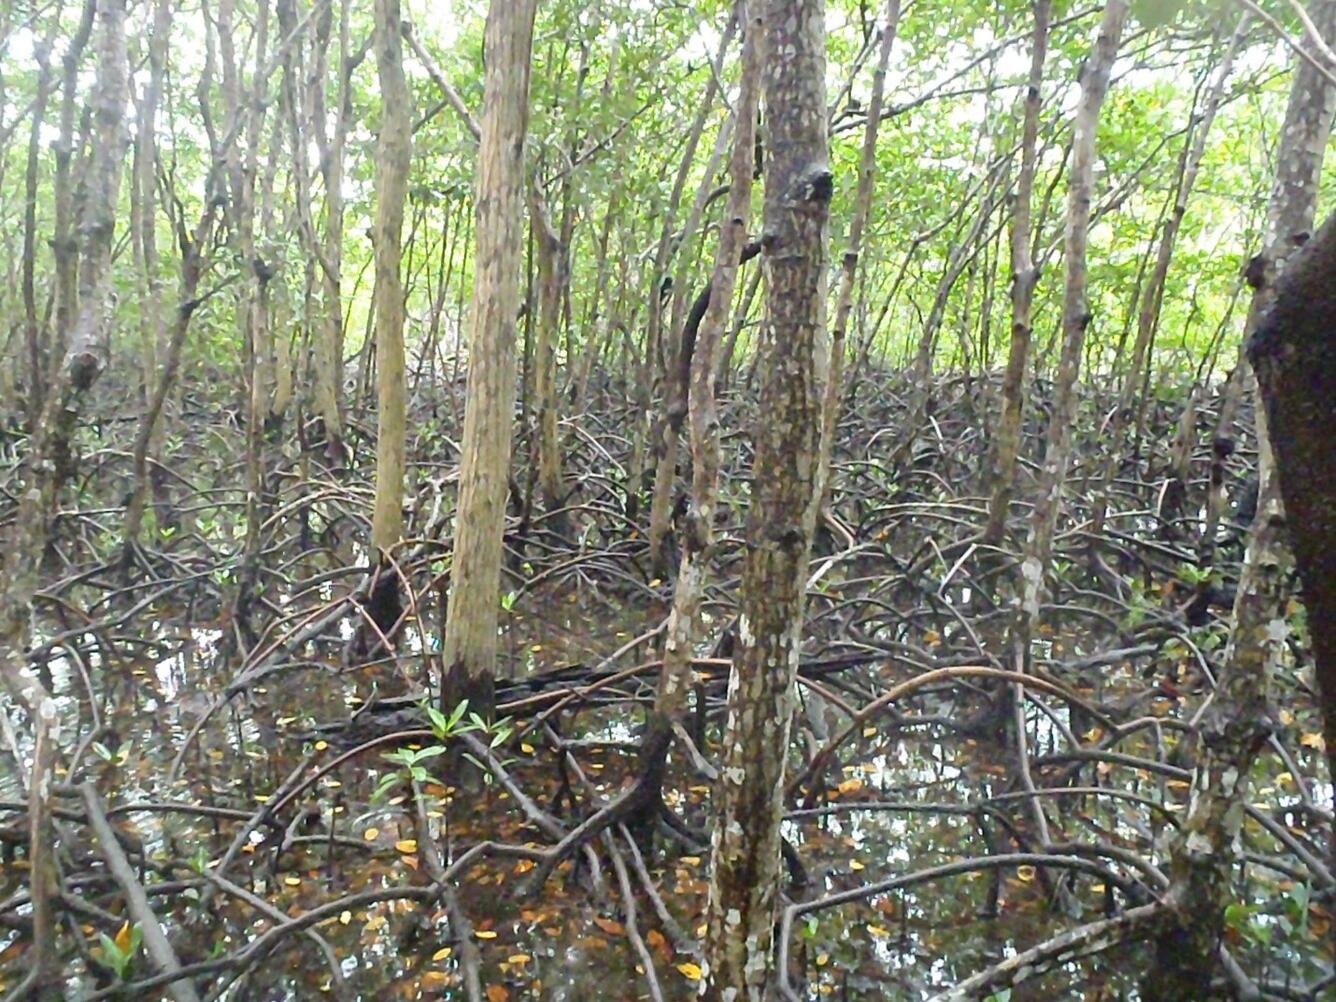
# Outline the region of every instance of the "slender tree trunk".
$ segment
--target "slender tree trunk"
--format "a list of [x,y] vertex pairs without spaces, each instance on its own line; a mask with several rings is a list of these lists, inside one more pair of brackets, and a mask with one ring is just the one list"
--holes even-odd
[[[537,411],[539,458],[539,477],[548,513],[559,513],[565,502],[558,424],[556,374],[558,329],[560,322],[562,291],[566,286],[567,246],[552,226],[548,211],[535,182],[531,187],[531,210],[534,228],[538,276],[538,336],[536,340],[535,392]],[[560,536],[565,534],[565,519],[558,516],[549,520],[549,527]]]
[[404,295],[400,274],[401,234],[411,151],[411,100],[403,68],[399,0],[376,0],[375,51],[383,112],[377,149],[376,208],[374,229],[378,422],[377,427],[376,485],[371,544],[383,560],[402,537],[405,461],[405,424]]
[[79,24],[62,59],[62,102],[60,116],[59,135],[54,146],[55,161],[54,192],[54,227],[52,249],[55,262],[54,324],[49,351],[51,364],[65,355],[64,341],[73,325],[78,305],[78,283],[77,279],[79,240],[75,230],[75,210],[74,187],[76,143],[75,121],[78,104],[78,72],[83,53],[91,34],[98,0],[85,0]]
[[680,432],[687,413],[690,377],[691,357],[684,347],[686,337],[682,317],[691,264],[690,247],[700,226],[719,167],[723,160],[734,123],[731,116],[720,128],[712,154],[703,173],[691,211],[678,238],[679,265],[676,279],[673,283],[672,309],[669,323],[661,333],[661,380],[663,411],[654,426],[653,452],[657,460],[652,492],[647,536],[653,573],[658,577],[669,573],[667,545],[673,507],[673,490],[676,480]]
[[34,425],[18,508],[5,549],[4,577],[0,579],[0,679],[27,708],[34,728],[33,769],[29,784],[30,868],[34,953],[28,960],[31,984],[45,983],[55,972],[53,897],[59,892],[54,854],[56,835],[48,801],[59,737],[59,709],[35,675],[23,673],[31,629],[32,607],[47,545],[50,523],[62,484],[71,472],[71,439],[87,393],[101,373],[104,362],[100,347],[113,310],[110,264],[126,139],[124,112],[130,94],[125,28],[126,0],[102,0],[97,6],[99,33],[97,74],[91,99],[90,153],[82,183],[87,196],[80,225],[79,313],[73,317],[73,327],[58,339],[68,350],[51,379],[38,422]]
[[493,703],[502,547],[515,397],[515,348],[523,235],[524,157],[535,0],[492,0],[486,24],[484,107],[480,132],[473,304],[470,320],[470,360],[463,432],[451,586],[443,648],[442,706],[451,707],[467,697],[476,711],[490,715]]
[[27,403],[29,426],[34,427],[40,418],[47,374],[44,339],[37,312],[35,275],[37,259],[37,211],[40,164],[41,139],[50,89],[52,36],[59,28],[59,15],[53,17],[50,35],[39,44],[36,55],[39,67],[36,98],[33,109],[27,152],[24,185],[24,213],[21,285],[25,316],[24,331],[29,390]]
[[[1093,176],[1098,122],[1129,9],[1128,0],[1108,0],[1093,49],[1080,71],[1081,95],[1074,121],[1064,243],[1064,290],[1062,306],[1062,345],[1046,448],[1020,567],[1021,604],[1011,629],[1011,654],[1016,672],[1030,671],[1033,637],[1037,628],[1071,449],[1071,429],[1076,417],[1079,372],[1086,331],[1091,319],[1087,294],[1087,248],[1093,197]],[[1029,772],[1023,686],[1015,683],[1008,688],[1010,714],[1007,719],[1015,746],[1017,769],[1023,785],[1033,787]],[[1049,830],[1042,801],[1035,797],[1030,804],[1038,842],[1049,844]]]
[[1024,102],[1020,171],[1017,179],[1011,230],[1011,336],[1007,367],[1003,378],[1001,412],[992,453],[992,488],[984,541],[995,545],[1002,540],[1011,501],[1020,446],[1024,406],[1024,377],[1028,363],[1032,334],[1032,306],[1039,275],[1032,256],[1032,205],[1037,156],[1039,117],[1042,106],[1042,87],[1052,0],[1035,0],[1033,7],[1034,25],[1031,47],[1031,60]]
[[668,618],[659,686],[642,741],[642,773],[659,791],[664,757],[672,740],[673,728],[685,717],[698,612],[713,544],[720,464],[720,428],[715,399],[717,362],[723,330],[727,323],[749,226],[756,124],[765,38],[762,0],[740,0],[737,6],[738,21],[744,26],[741,79],[735,105],[734,145],[729,165],[730,188],[711,280],[704,294],[708,302],[696,332],[690,370],[689,410],[693,469],[691,508],[688,512],[672,607]]
[[[1081,99],[1075,117],[1064,243],[1064,290],[1062,308],[1062,349],[1054,392],[1054,407],[1022,564],[1023,591],[1022,616],[1027,631],[1037,624],[1044,579],[1051,561],[1051,552],[1071,450],[1071,430],[1076,414],[1079,372],[1086,331],[1091,319],[1087,295],[1087,250],[1093,195],[1093,176],[1098,122],[1128,11],[1128,0],[1109,0],[1105,7],[1099,35],[1081,73]],[[1028,661],[1028,632],[1021,645]]]
[[817,497],[819,506],[824,504],[840,409],[841,389],[846,350],[846,339],[853,302],[854,283],[858,275],[863,233],[870,210],[875,181],[877,136],[882,112],[886,76],[900,16],[901,0],[887,0],[878,61],[869,101],[856,190],[842,268],[831,339],[829,367],[823,393],[821,413],[821,434],[817,476]]
[[[664,286],[674,250],[673,229],[687,179],[717,91],[723,60],[736,30],[736,21],[731,15],[719,43],[712,67],[711,76],[684,145],[673,187],[667,204],[650,274],[650,285],[647,296],[648,312],[645,341],[637,387],[637,413],[641,415],[633,431],[632,454],[628,470],[626,515],[633,520],[638,512],[646,462],[646,442],[651,430],[650,418],[652,399],[651,386],[657,370],[667,376],[667,368],[661,368]],[[665,381],[664,392],[670,390]]]
[[721,776],[716,793],[720,812],[714,827],[701,994],[704,999],[761,1002],[770,970],[780,863],[782,796],[801,637],[805,578],[815,517],[820,416],[817,356],[825,322],[827,224],[832,191],[825,98],[825,4],[820,0],[766,0],[767,60],[764,76],[767,140],[764,258],[767,274],[767,313],[759,344],[760,391],[737,649],[730,687]]
[[344,459],[342,401],[343,361],[343,304],[341,292],[343,224],[343,170],[344,148],[351,111],[351,75],[354,67],[349,52],[349,0],[338,0],[338,88],[334,100],[334,119],[331,134],[325,107],[325,56],[333,26],[333,11],[336,0],[326,0],[317,22],[317,70],[314,98],[315,137],[321,156],[320,166],[324,185],[324,214],[322,251],[319,262],[322,296],[321,324],[315,338],[315,410],[321,421],[328,459],[336,464]]

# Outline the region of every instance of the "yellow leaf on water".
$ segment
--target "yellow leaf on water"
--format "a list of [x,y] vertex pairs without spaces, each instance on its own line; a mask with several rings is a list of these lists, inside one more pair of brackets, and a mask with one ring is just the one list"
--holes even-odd
[[285,879],[285,884],[289,886],[299,886],[302,880],[298,877],[291,876],[286,878]]
[[850,862],[850,868],[855,871],[860,871],[865,868],[864,864],[860,861],[855,859]]
[[338,921],[345,926],[351,922],[352,916],[351,911],[345,910],[340,913]]
[[529,962],[531,958],[530,955],[522,953],[517,953],[507,957],[507,962],[514,965],[523,965]]
[[869,924],[866,928],[869,933],[876,937],[883,938],[889,935],[889,930],[883,927],[873,924]]
[[677,970],[690,980],[697,981],[702,977],[702,970],[700,966],[692,962],[684,962],[676,965]]
[[327,741],[321,740],[316,742],[314,746],[315,750],[320,751],[324,751],[329,747]]
[[535,748],[531,744],[525,743],[521,743],[520,747],[522,751],[526,754],[532,754],[535,752]]
[[394,847],[399,852],[403,854],[411,854],[417,852],[417,841],[414,839],[404,839],[396,842]]
[[475,937],[479,939],[488,940],[497,938],[498,934],[494,931],[488,930],[477,930],[475,933]]
[[864,728],[862,732],[863,736],[868,738],[875,737],[878,732],[876,727],[870,726]]
[[844,781],[839,784],[837,788],[840,794],[856,792],[862,789],[863,785],[863,779],[855,777]]
[[436,951],[431,958],[432,961],[440,961],[449,957],[452,952],[452,947],[446,946]]
[[816,964],[819,966],[826,966],[829,962],[830,958],[828,953],[819,953],[816,959]]
[[1035,867],[1031,865],[1022,865],[1017,868],[1017,877],[1024,882],[1030,882],[1035,878],[1036,872]]
[[369,842],[376,840],[380,834],[378,828],[372,827],[365,830],[364,835],[364,839]]

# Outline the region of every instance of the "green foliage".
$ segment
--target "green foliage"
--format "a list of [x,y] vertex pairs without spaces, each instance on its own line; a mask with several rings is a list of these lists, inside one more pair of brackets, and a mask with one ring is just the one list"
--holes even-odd
[[112,969],[118,979],[123,981],[127,979],[133,970],[135,958],[142,943],[142,930],[138,923],[132,924],[126,923],[114,938],[102,933],[97,934],[102,961]]

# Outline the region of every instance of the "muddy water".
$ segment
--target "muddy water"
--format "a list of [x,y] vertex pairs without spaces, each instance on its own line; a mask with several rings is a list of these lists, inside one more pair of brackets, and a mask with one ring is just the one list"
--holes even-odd
[[[112,666],[51,660],[52,685],[63,697],[70,748],[77,739],[76,717],[89,721],[81,670],[100,680],[104,733],[85,769],[110,805],[176,801],[248,812],[258,809],[307,755],[326,763],[341,750],[337,737],[314,737],[317,725],[345,720],[370,700],[414,695],[434,669],[435,627],[426,608],[422,632],[407,631],[400,665],[342,671],[336,647],[308,652],[309,662],[267,676],[214,715],[186,753],[179,780],[167,781],[176,753],[233,674],[219,626],[163,615],[145,632],[147,656]],[[794,816],[784,825],[811,878],[794,899],[815,897],[1009,847],[997,823],[940,809],[1005,795],[1011,768],[997,746],[942,725],[961,710],[952,695],[926,696],[893,725],[869,726],[826,782],[819,813]],[[918,1000],[1058,931],[1104,915],[1110,889],[1088,875],[1070,882],[1061,915],[1041,874],[1023,868],[956,876],[816,913],[792,931],[793,976],[807,998]],[[566,863],[540,892],[525,889],[529,863],[510,860],[479,865],[458,888],[490,999],[627,1000],[651,997],[642,960],[629,945],[617,874],[604,858],[605,893],[591,892],[587,872]],[[427,884],[409,802],[400,791],[373,801],[373,791],[398,767],[372,751],[330,772],[300,801],[306,820],[283,846],[265,828],[254,834],[226,875],[288,916],[356,892]],[[335,951],[350,992],[359,999],[463,999],[459,942],[443,902],[389,901],[336,914],[316,930]],[[117,820],[143,847],[151,884],[169,879],[184,886],[153,902],[184,959],[201,960],[254,940],[277,920],[226,894],[205,895],[205,878],[229,847],[235,822],[157,811],[129,811]],[[513,675],[594,663],[662,619],[662,603],[616,603],[585,589],[525,595],[508,614],[503,645]],[[664,999],[693,998],[699,959],[692,951],[706,896],[705,851],[660,836],[641,845],[670,921],[661,922],[648,895],[637,889],[638,923]],[[425,808],[446,861],[484,838],[546,844],[503,788],[446,772],[432,759]],[[1324,961],[1322,937],[1277,919],[1294,880],[1254,866],[1245,889],[1250,918],[1230,936],[1239,959],[1262,958],[1274,979],[1312,980]],[[615,795],[631,771],[639,708],[626,702],[559,718],[562,736],[582,741],[577,761],[595,796]],[[266,961],[227,988],[223,998],[272,1001],[329,998],[332,974],[311,941],[294,936]],[[1128,999],[1145,957],[1133,946],[1033,981],[1010,999]],[[1108,799],[1070,797],[1053,805],[1050,816],[1069,837],[1095,836],[1143,854],[1164,828],[1155,816]],[[537,735],[504,749],[508,769],[537,804],[555,812],[561,772],[554,754]],[[665,798],[689,826],[705,830],[709,787],[676,764]],[[1099,766],[1100,781],[1173,806],[1184,794],[1175,784],[1128,768]],[[1031,708],[1028,728],[1038,756],[1063,746],[1063,728],[1085,727],[1060,709],[1055,720]],[[847,681],[861,691],[879,691],[907,675],[890,662],[851,670]],[[0,934],[0,978],[13,982],[22,971],[27,940],[10,930]],[[1037,641],[1036,658],[1084,650],[1085,637],[1048,635]],[[72,1000],[90,992],[95,976],[77,959],[67,969],[66,991]],[[1118,750],[1151,755],[1164,735],[1149,727]],[[1293,779],[1261,788],[1260,799],[1276,805],[1293,803]],[[0,897],[23,884],[21,864],[0,868]],[[19,780],[8,764],[0,773],[0,800],[19,796]],[[823,731],[839,724],[829,705],[803,719]],[[1102,698],[1117,698],[1121,668],[1101,675]],[[653,677],[623,686],[625,697],[650,699]],[[1285,768],[1263,755],[1258,776],[1276,776]],[[996,801],[1023,825],[1024,809]],[[817,738],[801,736],[794,746],[815,748]],[[567,777],[587,804],[580,776]],[[1148,714],[1174,712],[1167,699]],[[141,955],[134,972],[151,972]]]

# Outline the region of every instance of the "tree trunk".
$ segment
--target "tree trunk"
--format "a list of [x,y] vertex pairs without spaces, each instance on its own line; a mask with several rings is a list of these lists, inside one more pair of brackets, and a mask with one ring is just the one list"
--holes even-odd
[[532,40],[536,0],[493,0],[488,11],[485,39],[486,72],[478,167],[476,249],[469,347],[470,354],[451,583],[443,648],[444,679],[441,704],[449,709],[466,697],[479,713],[490,714],[493,702],[502,548],[515,393],[515,348],[523,226],[524,159]]
[[901,5],[899,0],[887,0],[878,61],[869,101],[856,190],[842,268],[830,348],[830,358],[821,407],[821,433],[817,477],[817,507],[824,505],[840,408],[840,397],[846,348],[846,338],[853,301],[854,284],[858,275],[863,233],[870,209],[875,180],[877,135],[882,112],[885,83],[891,51],[897,32]]
[[[645,350],[642,356],[637,387],[637,413],[644,415],[637,420],[633,433],[632,455],[628,470],[626,515],[633,520],[638,512],[646,462],[646,441],[651,431],[650,418],[652,400],[651,385],[662,358],[662,321],[665,283],[674,250],[673,227],[695,154],[717,92],[724,56],[731,44],[736,28],[736,21],[731,15],[720,40],[704,95],[683,147],[682,154],[667,205],[650,275]],[[665,381],[664,392],[669,389]]]
[[1128,0],[1108,0],[1096,43],[1081,72],[1081,99],[1075,117],[1064,243],[1065,266],[1062,311],[1063,343],[1054,393],[1054,408],[1021,568],[1023,581],[1022,615],[1028,634],[1019,645],[1029,655],[1028,632],[1037,623],[1044,579],[1047,574],[1071,448],[1071,429],[1076,416],[1079,371],[1087,326],[1091,319],[1087,298],[1087,249],[1093,194],[1093,176],[1098,122],[1128,11]]
[[673,490],[676,480],[680,432],[687,413],[690,380],[691,356],[685,347],[686,331],[682,321],[682,303],[690,273],[690,246],[701,222],[714,181],[726,151],[734,122],[731,116],[720,128],[712,154],[701,177],[696,198],[681,233],[677,235],[679,266],[673,286],[673,307],[668,325],[661,333],[661,349],[658,359],[661,366],[662,413],[654,425],[653,453],[657,461],[651,496],[651,504],[647,535],[652,573],[656,576],[666,575],[670,569],[666,548],[673,508]]
[[87,393],[103,370],[101,347],[113,307],[110,265],[126,137],[124,111],[130,94],[125,30],[126,0],[102,0],[96,11],[100,27],[97,75],[90,101],[92,114],[91,147],[83,183],[87,196],[79,229],[81,235],[78,312],[71,329],[59,336],[68,351],[52,377],[37,424],[33,428],[24,484],[5,551],[4,575],[0,587],[0,680],[26,705],[34,728],[33,771],[29,784],[30,866],[34,953],[28,962],[31,983],[43,982],[55,973],[53,896],[59,893],[54,855],[56,837],[48,802],[59,735],[59,709],[36,676],[23,673],[31,629],[32,605],[45,555],[50,523],[62,484],[72,471],[70,442]]
[[[324,186],[324,218],[322,251],[319,262],[322,293],[321,327],[315,336],[315,410],[320,419],[330,461],[336,463],[344,459],[342,403],[343,339],[343,304],[341,291],[343,223],[343,168],[344,150],[351,109],[351,77],[353,65],[349,52],[349,19],[348,0],[338,0],[338,90],[336,94],[332,135],[326,121],[324,72],[317,72],[315,79],[314,109],[315,137],[321,156],[320,163]],[[329,36],[332,30],[334,0],[326,0],[317,22],[318,68],[323,69]]]
[[400,272],[401,234],[411,152],[411,99],[404,74],[399,0],[376,0],[375,50],[382,103],[382,117],[377,151],[376,206],[374,230],[378,422],[377,426],[376,487],[371,544],[383,559],[402,537],[405,460],[405,421],[404,296]]
[[723,331],[727,323],[750,221],[756,122],[765,39],[762,0],[739,0],[738,21],[744,26],[741,79],[735,105],[734,144],[729,164],[730,188],[711,280],[704,294],[708,304],[699,322],[691,354],[689,408],[693,468],[691,505],[687,517],[673,603],[666,627],[663,661],[656,698],[642,742],[642,773],[657,779],[662,776],[662,758],[672,740],[673,727],[685,716],[696,630],[695,622],[704,590],[706,572],[713,546],[720,466],[720,429],[715,397],[717,363]]
[[780,817],[802,627],[805,579],[816,507],[815,494],[820,415],[817,355],[825,324],[826,228],[832,191],[825,92],[825,4],[820,0],[765,0],[768,58],[764,73],[767,132],[763,242],[767,274],[767,314],[759,341],[760,392],[737,650],[730,687],[721,776],[716,792],[720,813],[714,826],[702,998],[761,1001],[769,974],[780,861]]
[[[1244,343],[1257,329],[1258,323],[1270,303],[1274,284],[1286,260],[1309,240],[1314,223],[1319,179],[1336,106],[1336,86],[1307,59],[1299,57],[1277,146],[1279,152],[1269,205],[1266,234],[1261,251],[1249,262],[1245,276],[1254,293],[1245,326]],[[1226,386],[1212,443],[1211,487],[1198,560],[1204,570],[1214,565],[1217,531],[1226,500],[1225,463],[1235,450],[1234,425],[1237,411],[1252,379],[1241,349],[1239,361]],[[1314,0],[1306,5],[1317,30],[1329,47],[1336,44],[1336,0]],[[1304,44],[1311,58],[1321,62],[1323,57],[1306,37]]]
[[557,361],[556,353],[562,294],[566,283],[567,247],[553,227],[536,181],[531,185],[531,206],[539,280],[535,378],[534,386],[537,408],[539,459],[539,477],[549,518],[548,527],[559,535],[565,535],[565,519],[558,514],[565,503],[558,424],[556,375]]
[[1011,336],[1007,367],[1003,378],[1001,414],[992,453],[992,489],[984,538],[985,542],[995,545],[1002,540],[1011,501],[1020,446],[1024,404],[1024,377],[1028,363],[1032,334],[1032,306],[1039,275],[1031,253],[1033,189],[1036,171],[1039,118],[1042,105],[1042,86],[1052,0],[1034,0],[1034,26],[1031,47],[1031,61],[1024,103],[1020,171],[1017,179],[1011,231]]
[[[1336,775],[1336,603],[1336,416],[1332,407],[1336,385],[1336,333],[1329,322],[1336,307],[1336,220],[1334,216],[1287,266],[1275,289],[1274,304],[1248,343],[1246,352],[1256,372],[1275,456],[1276,476],[1284,504],[1288,533],[1303,586],[1318,683],[1326,751],[1332,775]],[[1272,609],[1272,619],[1283,614]]]

